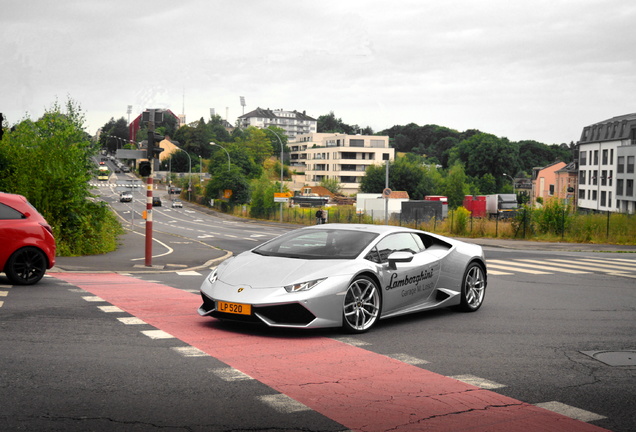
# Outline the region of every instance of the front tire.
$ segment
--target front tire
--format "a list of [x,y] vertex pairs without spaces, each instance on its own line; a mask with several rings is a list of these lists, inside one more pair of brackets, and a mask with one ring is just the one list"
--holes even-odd
[[343,327],[347,332],[354,333],[362,333],[368,331],[376,322],[379,318],[381,309],[381,300],[380,291],[376,282],[368,276],[357,276],[350,284],[344,297],[343,310]]
[[24,247],[15,252],[7,261],[5,268],[6,275],[11,282],[16,285],[31,285],[36,283],[41,280],[45,273],[47,266],[47,259],[45,255],[40,249],[33,247]]
[[486,287],[486,274],[483,266],[473,261],[468,267],[465,272],[462,280],[461,303],[459,306],[459,310],[466,312],[473,312],[478,310],[483,303]]

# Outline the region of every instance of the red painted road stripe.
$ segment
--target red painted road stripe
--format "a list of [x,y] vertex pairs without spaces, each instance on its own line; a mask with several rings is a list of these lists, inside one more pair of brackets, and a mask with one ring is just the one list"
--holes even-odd
[[601,428],[489,391],[359,348],[329,338],[308,336],[304,338],[255,336],[236,333],[215,327],[213,318],[202,318],[195,312],[201,302],[200,297],[181,290],[116,274],[94,274],[50,273],[55,277],[77,286],[216,358],[350,429],[358,431],[487,431],[491,432],[538,431],[606,431]]

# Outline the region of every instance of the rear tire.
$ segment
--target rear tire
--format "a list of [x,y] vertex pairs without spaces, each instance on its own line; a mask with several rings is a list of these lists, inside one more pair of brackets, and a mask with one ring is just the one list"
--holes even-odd
[[461,303],[458,307],[459,310],[466,312],[473,312],[478,310],[483,303],[486,287],[486,274],[483,266],[476,262],[472,262],[465,271],[462,281]]
[[29,285],[34,284],[41,280],[45,273],[48,261],[46,256],[40,249],[33,247],[24,247],[13,253],[5,265],[5,271],[6,275],[11,282],[16,285]]

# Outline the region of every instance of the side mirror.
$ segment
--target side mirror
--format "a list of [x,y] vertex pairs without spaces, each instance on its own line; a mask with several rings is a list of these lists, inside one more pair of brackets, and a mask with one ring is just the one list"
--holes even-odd
[[413,259],[413,253],[404,251],[397,251],[390,254],[388,258],[389,266],[390,269],[395,270],[397,267],[397,263],[411,262]]

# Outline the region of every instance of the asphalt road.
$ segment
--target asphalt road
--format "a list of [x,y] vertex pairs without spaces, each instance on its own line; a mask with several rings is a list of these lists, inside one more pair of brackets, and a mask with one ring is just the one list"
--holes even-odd
[[[236,253],[293,226],[237,220],[167,207],[157,211],[152,267],[144,266],[143,228],[138,226],[124,236],[119,251],[96,257],[58,258],[58,265],[38,286],[12,288],[0,275],[0,430],[109,430],[266,431],[425,430],[533,430],[527,422],[546,417],[543,430],[636,430],[635,366],[608,366],[590,354],[601,352],[629,353],[636,350],[636,257],[633,249],[602,245],[542,244],[493,240],[474,241],[484,244],[490,270],[486,303],[475,315],[442,310],[383,321],[370,332],[351,339],[337,329],[307,332],[276,330],[226,324],[196,315],[197,291],[208,270],[229,253]],[[424,408],[453,405],[443,398],[474,394],[475,388],[490,408],[457,410],[441,415],[420,412]],[[488,412],[505,410],[508,422],[487,423]],[[560,424],[549,424],[545,408],[563,413]],[[440,381],[443,390],[435,394],[424,394],[430,383]],[[527,408],[532,414],[519,423],[509,422]],[[107,198],[123,213],[128,208],[113,195]],[[369,408],[386,413],[381,418],[366,414]],[[389,365],[388,371],[369,375],[371,370]],[[384,400],[382,385],[392,389]],[[462,382],[476,386],[467,391]],[[381,421],[394,422],[386,428]],[[415,390],[411,383],[423,383]]]

